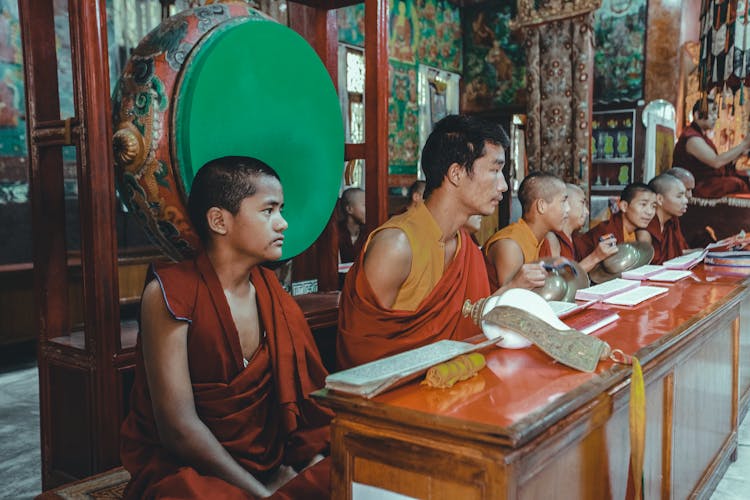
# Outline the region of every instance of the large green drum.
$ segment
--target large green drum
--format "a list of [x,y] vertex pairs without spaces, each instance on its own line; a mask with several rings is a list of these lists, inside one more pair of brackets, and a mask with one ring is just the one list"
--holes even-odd
[[289,223],[282,258],[289,258],[306,249],[322,232],[335,206],[343,167],[344,133],[338,97],[328,72],[313,49],[297,33],[243,3],[224,3],[188,10],[171,17],[143,39],[131,57],[113,93],[114,141],[119,196],[143,224],[150,237],[171,259],[178,260],[193,254],[201,245],[186,213],[187,198],[195,173],[208,160],[227,155],[253,156],[264,161],[280,174],[285,196],[285,216]]

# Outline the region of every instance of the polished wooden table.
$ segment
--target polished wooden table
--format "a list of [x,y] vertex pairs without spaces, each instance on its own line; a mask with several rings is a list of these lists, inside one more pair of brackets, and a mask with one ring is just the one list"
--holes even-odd
[[[352,483],[361,483],[418,498],[442,499],[501,498],[625,498],[629,455],[628,407],[631,367],[603,361],[595,373],[584,373],[559,365],[535,347],[518,350],[493,349],[486,351],[487,365],[477,376],[444,390],[426,388],[414,382],[368,401],[323,390],[314,395],[337,412],[332,427],[333,499],[351,499]],[[718,275],[699,267],[692,276],[673,284],[649,283],[669,287],[670,292],[631,308],[606,306],[619,312],[620,320],[596,332],[597,336],[641,360],[646,384],[647,416],[644,498],[679,498],[710,493],[736,452],[738,415],[747,408],[750,395],[750,294],[745,278]]]

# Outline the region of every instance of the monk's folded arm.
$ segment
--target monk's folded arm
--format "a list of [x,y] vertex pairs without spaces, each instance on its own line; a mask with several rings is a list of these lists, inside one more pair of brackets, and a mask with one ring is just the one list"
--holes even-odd
[[488,251],[488,256],[495,268],[497,274],[498,282],[502,287],[509,285],[523,265],[524,261],[523,253],[517,243],[510,239],[501,239],[494,243]]
[[236,462],[201,420],[196,412],[187,356],[187,322],[174,320],[168,311],[158,281],[152,281],[144,290],[142,301],[141,338],[145,369],[153,407],[154,416],[162,445],[200,473],[218,477],[257,496],[269,496],[270,492],[251,474]]
[[364,272],[371,287],[381,305],[386,308],[391,309],[396,300],[397,295],[401,287],[408,277],[411,270],[412,252],[408,238],[404,232],[399,229],[389,228],[380,231],[374,235],[367,248],[364,260]]

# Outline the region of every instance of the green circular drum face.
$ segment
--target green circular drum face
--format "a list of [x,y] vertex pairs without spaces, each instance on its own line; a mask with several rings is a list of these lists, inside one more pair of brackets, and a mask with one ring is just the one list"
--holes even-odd
[[264,20],[239,18],[226,22],[209,33],[191,52],[176,88],[172,129],[172,148],[179,185],[187,196],[196,171],[207,161],[221,156],[238,155],[256,157],[274,168],[280,175],[285,197],[284,215],[288,222],[282,258],[290,258],[303,251],[316,240],[328,221],[337,198],[344,161],[344,134],[339,100],[329,74],[315,52],[301,36],[285,26]]

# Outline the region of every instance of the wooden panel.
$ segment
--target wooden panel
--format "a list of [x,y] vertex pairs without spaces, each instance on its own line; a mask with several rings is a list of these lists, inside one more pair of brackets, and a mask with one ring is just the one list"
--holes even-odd
[[50,406],[55,408],[55,415],[48,430],[51,447],[51,456],[47,465],[48,474],[58,470],[76,477],[84,477],[93,473],[92,462],[91,408],[87,394],[90,390],[86,372],[78,369],[49,364],[49,382]]
[[710,339],[701,346],[689,359],[675,367],[674,397],[674,430],[672,464],[672,494],[674,498],[687,498],[696,486],[715,458],[713,453],[707,453],[707,450],[720,450],[733,433],[732,410],[732,378],[732,335],[730,323],[725,321],[715,327]]
[[739,328],[739,392],[740,396],[739,407],[739,421],[742,421],[742,419],[747,412],[750,405],[750,297],[741,304],[741,308]]

